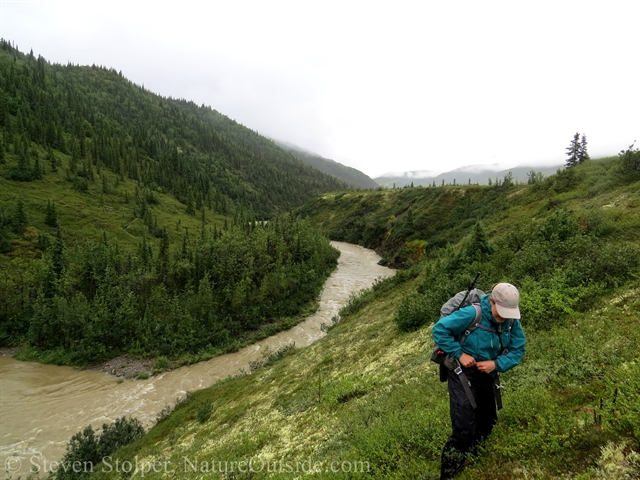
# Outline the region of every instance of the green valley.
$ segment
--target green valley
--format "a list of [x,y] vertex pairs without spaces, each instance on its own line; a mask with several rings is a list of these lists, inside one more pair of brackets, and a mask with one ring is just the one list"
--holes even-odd
[[315,298],[335,264],[338,253],[309,223],[286,213],[318,193],[343,189],[345,184],[308,166],[263,137],[210,108],[156,95],[128,81],[121,73],[100,67],[50,64],[43,57],[23,54],[4,40],[0,43],[0,334],[0,347],[18,347],[17,358],[83,366],[123,354],[139,357],[161,357],[171,365],[190,363],[229,351],[299,322],[315,306]]
[[[333,236],[380,248],[390,261],[406,266],[403,271],[352,298],[327,336],[306,349],[289,350],[252,374],[219,382],[180,401],[143,438],[119,450],[113,458],[151,465],[167,465],[181,478],[290,478],[316,467],[314,477],[438,479],[441,450],[450,430],[446,384],[439,383],[436,365],[429,361],[432,346],[431,331],[444,297],[465,288],[478,270],[483,272],[480,287],[486,290],[497,281],[511,281],[521,288],[523,324],[528,340],[524,363],[504,375],[504,405],[493,433],[460,475],[460,479],[565,478],[581,479],[636,478],[640,465],[640,373],[635,346],[640,342],[638,287],[640,212],[640,180],[636,168],[627,170],[624,163],[640,164],[639,151],[630,149],[621,157],[590,161],[532,185],[503,184],[499,187],[464,187],[418,188],[321,195],[300,209]],[[166,472],[145,471],[144,478],[166,478]],[[116,478],[115,473],[97,472],[96,478]]]

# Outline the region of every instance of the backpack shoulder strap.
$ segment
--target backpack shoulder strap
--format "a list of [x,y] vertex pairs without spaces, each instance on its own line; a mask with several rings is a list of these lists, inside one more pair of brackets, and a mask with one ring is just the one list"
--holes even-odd
[[475,308],[476,313],[474,318],[467,328],[463,333],[459,341],[461,347],[465,342],[467,337],[476,329],[480,327],[480,323],[482,316],[482,309],[480,304],[475,303],[471,305]]

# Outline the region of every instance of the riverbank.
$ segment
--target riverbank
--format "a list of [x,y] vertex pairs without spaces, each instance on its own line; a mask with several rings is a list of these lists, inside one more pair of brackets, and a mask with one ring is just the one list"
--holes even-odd
[[318,300],[314,299],[307,304],[297,316],[280,318],[277,322],[262,325],[254,331],[248,332],[223,349],[206,350],[198,353],[187,353],[175,358],[168,358],[163,356],[144,358],[136,357],[124,354],[93,364],[84,366],[71,363],[61,362],[59,358],[49,352],[40,352],[27,346],[0,348],[0,356],[12,357],[20,361],[34,362],[52,365],[67,365],[80,370],[94,371],[108,374],[118,379],[139,380],[145,380],[155,375],[175,370],[182,367],[208,361],[222,355],[231,354],[279,333],[295,327],[317,312],[319,305]]
[[137,359],[125,356],[119,356],[110,360],[91,366],[87,367],[87,370],[93,370],[109,374],[119,378],[136,379],[134,378],[143,379],[153,375],[153,367],[157,360],[145,360]]
[[[153,367],[156,362],[156,359],[137,359],[125,356],[119,356],[114,358],[85,368],[85,369],[109,374],[115,377],[128,378],[128,379],[139,378],[147,377],[153,374]],[[13,357],[19,348],[14,347],[2,347],[0,350],[0,357]]]

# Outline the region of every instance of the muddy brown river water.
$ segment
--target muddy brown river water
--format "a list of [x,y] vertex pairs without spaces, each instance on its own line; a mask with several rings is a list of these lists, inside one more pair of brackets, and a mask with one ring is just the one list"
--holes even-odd
[[137,417],[148,428],[153,425],[157,413],[188,391],[207,387],[221,379],[249,370],[249,362],[261,359],[267,348],[273,351],[294,342],[296,347],[306,347],[323,336],[321,325],[330,323],[332,318],[348,300],[351,294],[372,285],[376,278],[392,276],[394,271],[376,264],[381,259],[374,251],[342,242],[331,242],[341,253],[337,267],[326,282],[320,296],[319,309],[299,325],[233,353],[151,377],[147,380],[128,380],[118,384],[116,377],[100,372],[18,361],[10,357],[0,357],[0,463],[0,476],[7,478],[28,474],[30,466],[60,460],[71,436],[90,424],[96,429],[124,415]]

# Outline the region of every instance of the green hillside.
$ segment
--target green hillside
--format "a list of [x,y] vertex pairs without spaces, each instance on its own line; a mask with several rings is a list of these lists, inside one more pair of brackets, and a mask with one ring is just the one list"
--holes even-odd
[[[640,470],[640,366],[637,359],[638,342],[640,238],[640,152],[630,149],[623,157],[591,161],[531,186],[421,188],[325,195],[304,206],[303,211],[335,236],[379,247],[387,257],[410,267],[353,298],[341,312],[341,321],[313,346],[272,356],[263,368],[189,395],[141,439],[119,450],[111,461],[138,461],[146,470],[143,478],[291,478],[317,468],[314,477],[438,479],[441,449],[450,431],[446,385],[438,381],[436,365],[430,362],[432,326],[443,298],[466,287],[477,271],[484,272],[479,286],[487,291],[494,282],[509,280],[520,287],[523,324],[528,340],[524,362],[501,378],[506,386],[498,424],[477,457],[471,459],[460,479],[633,479]],[[96,478],[117,478],[117,473],[97,470]],[[354,225],[356,216],[363,217],[363,225]]]
[[[603,219],[629,213],[620,209],[616,199],[637,193],[637,185],[632,182],[634,166],[621,170],[621,160],[616,158],[589,162],[577,168],[567,169],[531,185],[517,184],[507,175],[491,187],[475,185],[425,187],[394,189],[380,189],[369,192],[344,192],[320,195],[297,210],[301,216],[310,216],[332,239],[350,242],[377,249],[386,264],[404,267],[410,265],[423,254],[456,244],[471,232],[478,220],[482,220],[492,238],[505,239],[510,235],[515,236],[529,228],[532,221],[538,221],[564,208],[578,209],[582,212],[580,221],[603,224]],[[626,225],[626,229],[616,229],[619,235],[631,241],[640,235],[636,225]],[[600,209],[601,204],[611,204],[611,208]],[[630,175],[622,174],[628,170]]]
[[[2,153],[9,167],[7,177],[19,181],[28,181],[46,174],[62,154],[72,159],[67,175],[70,183],[82,191],[89,182],[101,181],[101,171],[106,168],[123,179],[129,178],[150,189],[170,192],[189,210],[206,207],[219,214],[228,214],[242,207],[262,219],[298,206],[315,194],[345,188],[343,183],[306,165],[268,140],[207,106],[197,106],[192,102],[161,97],[127,80],[121,72],[101,67],[51,64],[40,56],[22,54],[3,39],[0,43],[0,126]],[[40,146],[47,154],[34,150],[34,146]]]
[[309,222],[294,218],[286,213],[315,194],[345,188],[341,182],[306,165],[266,139],[213,110],[187,101],[163,98],[131,83],[120,73],[100,67],[49,64],[44,58],[21,54],[7,42],[0,41],[0,347],[18,347],[17,358],[84,366],[120,355],[163,358],[163,366],[193,362],[234,349],[299,322],[314,306],[317,295],[336,262],[338,253]]

